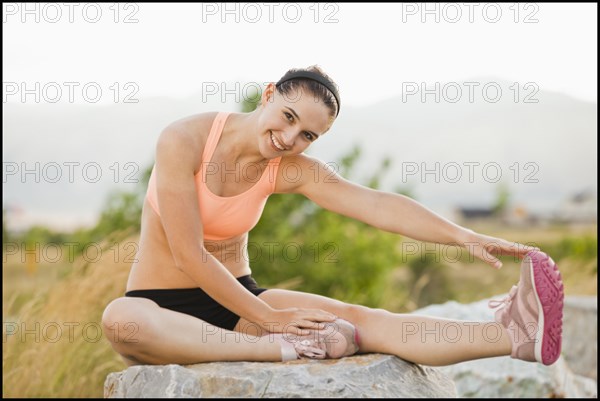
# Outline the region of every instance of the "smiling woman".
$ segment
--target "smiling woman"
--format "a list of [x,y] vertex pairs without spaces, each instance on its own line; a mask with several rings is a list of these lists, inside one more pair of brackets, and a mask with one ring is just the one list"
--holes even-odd
[[[351,182],[331,171],[321,160],[302,154],[313,142],[328,132],[340,111],[340,97],[335,83],[317,66],[289,71],[276,83],[270,83],[262,93],[259,107],[251,113],[214,112],[196,115],[174,122],[161,133],[156,149],[156,162],[150,179],[143,211],[139,252],[131,270],[125,296],[112,301],[103,312],[103,327],[112,345],[128,364],[187,364],[210,361],[250,360],[255,361],[290,360],[300,358],[338,358],[360,352],[390,353],[419,364],[442,365],[478,358],[506,355],[547,364],[553,363],[560,353],[562,316],[562,283],[553,260],[534,248],[479,234],[444,219],[406,196],[374,190]],[[302,292],[262,288],[254,281],[247,257],[248,233],[258,222],[268,197],[273,193],[301,193],[322,207],[387,231],[423,241],[464,246],[471,254],[498,268],[500,262],[492,253],[524,256],[519,287],[515,286],[499,311],[497,322],[454,321],[412,315],[396,314]],[[112,334],[114,328],[134,323],[137,329],[135,341]],[[301,172],[292,180],[286,179],[285,168],[292,165]],[[462,335],[444,339],[448,323]],[[494,342],[488,340],[490,325],[499,333]],[[437,330],[441,336],[423,336]]]

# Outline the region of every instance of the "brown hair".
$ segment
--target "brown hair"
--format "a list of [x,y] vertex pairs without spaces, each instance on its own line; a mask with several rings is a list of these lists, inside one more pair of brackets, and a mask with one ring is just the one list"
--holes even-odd
[[[292,91],[302,89],[312,94],[318,99],[322,101],[329,110],[331,117],[336,117],[339,107],[339,105],[333,93],[324,85],[312,79],[300,78],[294,78],[281,83],[276,86],[278,92],[282,95],[290,95]],[[313,65],[306,68],[296,68],[288,70],[284,76],[292,72],[307,71],[318,74],[339,91],[339,87],[335,83],[318,65]]]

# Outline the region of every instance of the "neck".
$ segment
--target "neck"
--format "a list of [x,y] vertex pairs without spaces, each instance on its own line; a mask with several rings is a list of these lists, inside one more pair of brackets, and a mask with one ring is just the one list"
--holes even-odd
[[250,113],[232,113],[228,118],[223,133],[228,151],[228,159],[236,163],[244,164],[251,163],[262,163],[268,160],[260,152],[258,146],[259,136],[261,133],[256,130],[260,110],[256,110]]

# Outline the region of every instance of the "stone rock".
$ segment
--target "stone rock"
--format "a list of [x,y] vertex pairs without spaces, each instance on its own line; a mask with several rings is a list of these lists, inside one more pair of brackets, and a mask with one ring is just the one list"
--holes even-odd
[[565,298],[564,309],[563,345],[562,349],[564,358],[575,373],[597,380],[597,297],[587,296],[570,296]]
[[547,398],[597,398],[597,386],[594,380],[574,374],[567,365],[564,358],[560,358],[556,363],[551,366],[514,360],[509,357],[498,357],[471,361],[439,368],[454,380],[460,397],[479,398]]
[[375,354],[365,354],[334,360],[301,360],[283,363],[253,362],[215,362],[184,366],[178,365],[148,365],[132,366],[121,372],[109,374],[105,382],[104,393],[105,398],[160,397],[178,398],[183,397],[324,397],[457,397],[454,383],[437,369],[411,364],[391,355]]
[[[574,351],[569,348],[575,339],[563,340],[563,353],[555,364],[547,366],[537,363],[531,363],[513,359],[508,356],[482,359],[438,368],[455,380],[459,397],[498,397],[502,398],[521,397],[597,397],[597,381],[575,374],[568,365],[568,359],[564,356]],[[487,306],[488,299],[470,304],[462,304],[452,301],[439,305],[432,305],[412,312],[416,314],[472,321],[493,321],[494,311]],[[567,319],[567,315],[576,316],[572,311],[587,308],[565,307],[565,315],[563,337],[570,337],[574,330],[580,330],[582,336],[589,336],[592,331],[586,324],[593,325],[594,339],[587,338],[585,344],[594,343],[594,356],[585,361],[585,370],[592,364],[591,360],[596,360],[596,314],[586,322],[584,318],[572,318]],[[578,322],[575,327],[565,327],[572,321]],[[582,316],[590,316],[591,312],[581,312]],[[567,296],[565,305],[572,303]],[[500,299],[503,295],[492,298]]]

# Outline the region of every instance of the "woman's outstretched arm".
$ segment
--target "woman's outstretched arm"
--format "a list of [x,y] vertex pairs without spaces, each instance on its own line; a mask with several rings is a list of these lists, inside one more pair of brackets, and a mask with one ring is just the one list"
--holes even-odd
[[502,254],[522,257],[528,252],[536,248],[481,234],[456,224],[435,213],[420,203],[404,195],[376,190],[350,182],[339,175],[334,170],[318,159],[300,154],[297,161],[302,167],[302,178],[292,192],[301,193],[326,209],[351,217],[383,230],[403,235],[416,240],[444,244],[453,244],[467,248],[470,253],[496,268],[501,267],[501,263],[493,254]]

